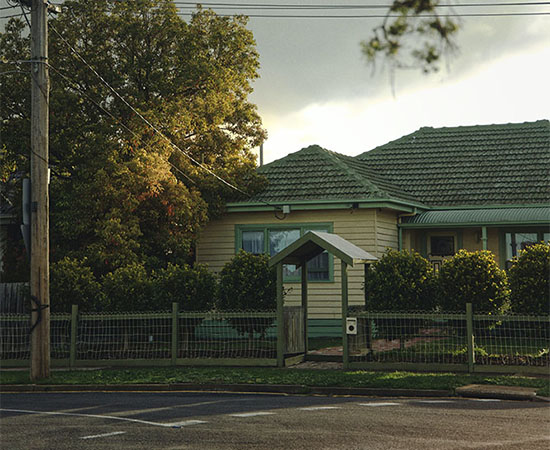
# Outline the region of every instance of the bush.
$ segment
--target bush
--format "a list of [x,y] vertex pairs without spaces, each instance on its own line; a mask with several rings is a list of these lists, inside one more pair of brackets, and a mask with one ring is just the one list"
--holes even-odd
[[390,250],[376,262],[370,266],[366,279],[365,287],[367,296],[367,310],[372,311],[398,311],[429,310],[433,308],[434,283],[433,271],[429,262],[417,252]]
[[[241,250],[230,262],[226,263],[220,273],[219,288],[219,297],[218,308],[223,311],[245,311],[249,310],[260,311],[271,311],[276,309],[276,270],[268,266],[269,257],[265,255],[254,255]],[[254,331],[263,335],[274,320],[256,318],[252,320],[243,318],[231,319],[232,326],[241,333],[248,333],[251,338]]]
[[514,312],[539,315],[548,315],[550,307],[550,245],[542,243],[527,247],[522,251],[520,257],[515,260],[509,271],[509,278],[511,293],[511,307]]
[[80,310],[85,312],[101,310],[104,305],[104,298],[101,291],[101,285],[95,278],[90,267],[86,266],[86,260],[80,261],[66,257],[60,261],[51,265],[50,270],[50,302],[52,312],[67,313],[71,311],[73,304],[78,305]]
[[475,310],[479,312],[496,313],[503,312],[509,307],[509,290],[506,272],[498,267],[493,254],[488,251],[480,251],[472,252],[461,250],[443,264],[438,274],[439,298],[439,304],[443,310],[453,312],[464,312],[467,303],[471,302]]
[[167,268],[156,271],[153,275],[153,289],[154,305],[159,309],[170,309],[173,302],[178,302],[180,311],[208,311],[213,308],[217,287],[217,281],[215,277],[208,269],[206,265],[197,264],[193,268],[186,264],[181,266],[169,264]]
[[103,291],[108,305],[108,309],[112,311],[128,312],[141,311],[151,311],[157,309],[152,301],[152,284],[150,279],[144,266],[138,263],[135,263],[118,269],[105,275],[102,280]]

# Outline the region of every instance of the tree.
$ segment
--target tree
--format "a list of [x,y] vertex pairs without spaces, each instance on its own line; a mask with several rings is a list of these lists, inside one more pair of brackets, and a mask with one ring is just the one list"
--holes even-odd
[[509,277],[511,292],[511,307],[514,312],[526,314],[543,315],[548,315],[550,312],[550,246],[545,243],[540,243],[525,248],[514,262],[509,271]]
[[[80,260],[86,259],[97,278],[130,264],[140,264],[149,270],[188,261],[198,232],[208,219],[221,212],[225,203],[241,195],[215,178],[212,173],[249,193],[262,186],[263,180],[255,174],[255,158],[250,150],[266,138],[256,107],[248,101],[252,81],[258,77],[258,58],[253,37],[243,17],[219,17],[212,12],[199,9],[187,23],[179,17],[173,2],[166,0],[143,0],[136,2],[69,0],[64,3],[63,12],[50,21],[49,63],[51,76],[50,117],[51,212],[52,262],[68,256]],[[15,170],[27,171],[30,114],[28,64],[22,64],[16,69],[27,73],[11,73],[1,77],[1,90],[3,151]],[[0,59],[3,67],[29,58],[29,39],[23,21],[13,18],[0,35]]]
[[482,313],[503,313],[508,307],[509,288],[506,272],[498,267],[493,254],[489,251],[480,251],[472,252],[461,250],[444,263],[438,273],[439,293],[439,303],[444,311],[455,312],[464,312],[467,303],[472,303],[475,311]]
[[434,281],[433,271],[429,262],[418,253],[405,250],[399,251],[389,249],[380,259],[370,266],[366,279],[365,287],[367,294],[367,310],[372,311],[394,311],[399,312],[429,310],[433,309]]
[[459,23],[455,20],[441,17],[438,12],[441,8],[438,0],[394,0],[382,24],[375,28],[370,39],[361,42],[362,53],[367,57],[368,63],[374,65],[378,60],[383,59],[389,64],[391,70],[406,68],[418,68],[427,73],[438,71],[442,56],[457,48],[453,38],[459,29]]

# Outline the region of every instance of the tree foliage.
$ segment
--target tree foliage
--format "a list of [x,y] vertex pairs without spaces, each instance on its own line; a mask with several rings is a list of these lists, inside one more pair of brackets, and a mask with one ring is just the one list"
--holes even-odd
[[493,254],[489,251],[480,251],[470,252],[466,250],[461,250],[443,264],[438,274],[439,294],[439,303],[443,310],[451,312],[464,312],[467,303],[472,303],[475,311],[482,313],[494,313],[503,312],[509,307],[509,287],[506,272],[498,267]]
[[550,312],[550,246],[544,243],[540,243],[526,248],[522,251],[520,256],[514,262],[509,271],[509,278],[511,293],[511,307],[514,312],[539,315],[548,315]]
[[[255,106],[248,101],[254,79],[258,77],[259,60],[253,37],[243,17],[220,17],[210,11],[199,9],[187,23],[179,17],[173,2],[166,0],[144,0],[137,2],[69,0],[64,3],[63,12],[50,20],[49,57],[51,81],[50,105],[51,227],[52,262],[67,256],[77,260],[86,258],[95,275],[101,277],[127,265],[141,264],[148,271],[188,261],[198,232],[208,219],[221,211],[225,202],[239,195],[203,168],[252,194],[264,181],[255,174],[255,158],[250,150],[266,138]],[[28,170],[30,131],[29,64],[12,64],[29,59],[29,35],[23,21],[12,18],[0,35],[0,66],[19,70],[1,77],[0,103],[2,110],[2,179]]]
[[372,311],[396,311],[400,312],[407,311],[429,310],[433,309],[434,283],[434,277],[432,268],[429,262],[418,253],[405,250],[399,251],[389,249],[380,259],[370,266],[366,278],[365,287],[367,295],[367,310]]
[[[225,264],[219,275],[219,294],[217,307],[222,311],[274,311],[276,307],[276,272],[274,267],[269,267],[269,256],[264,254],[256,255],[241,250],[232,260]],[[244,317],[230,319],[231,325],[241,333],[248,333],[250,337],[256,332],[264,334],[269,326],[274,322],[270,318],[259,318],[251,319]]]
[[440,11],[439,0],[394,0],[382,24],[374,28],[372,36],[367,40],[361,42],[362,51],[371,65],[382,59],[390,65],[391,70],[403,68],[416,68],[428,73],[438,71],[443,56],[456,48],[454,40],[455,35],[459,29],[459,22],[453,19],[441,17]]

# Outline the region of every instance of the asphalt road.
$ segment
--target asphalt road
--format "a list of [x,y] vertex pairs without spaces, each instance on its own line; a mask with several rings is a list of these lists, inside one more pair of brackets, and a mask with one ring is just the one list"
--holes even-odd
[[128,393],[85,392],[81,393],[38,393],[2,394],[0,398],[0,443],[2,449],[196,449],[491,449],[550,449],[550,405],[546,403],[460,399],[440,399],[336,397],[174,392],[168,393]]

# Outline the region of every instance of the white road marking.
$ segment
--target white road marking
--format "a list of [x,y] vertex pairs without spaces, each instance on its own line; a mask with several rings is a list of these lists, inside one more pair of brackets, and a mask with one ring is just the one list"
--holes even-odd
[[449,400],[416,400],[413,402],[417,403],[434,404],[441,404],[454,403],[453,401]]
[[207,421],[199,420],[187,420],[182,422],[168,423],[164,425],[170,426],[175,428],[179,428],[185,426],[207,423]]
[[14,412],[19,413],[29,414],[46,415],[53,415],[72,416],[90,418],[95,418],[115,420],[131,422],[138,423],[155,426],[172,428],[178,426],[170,423],[160,423],[137,419],[123,417],[104,415],[89,414],[77,413],[72,413],[49,411],[22,410],[16,409],[12,409],[0,408],[0,411]]
[[127,433],[124,431],[117,431],[119,432],[114,432],[102,434],[85,436],[84,436],[79,439],[93,439],[97,438],[108,437],[123,434]]
[[499,399],[494,399],[476,398],[471,398],[467,400],[479,402],[501,402],[501,400]]
[[243,418],[259,416],[273,415],[276,413],[270,412],[252,412],[250,413],[244,413],[230,414],[230,416],[234,417],[238,417]]
[[370,403],[359,403],[360,406],[381,407],[379,406],[393,406],[400,405],[400,403],[390,402],[372,402]]
[[299,408],[299,410],[306,411],[328,410],[338,409],[342,409],[340,407],[332,406],[320,406],[316,407],[307,407]]

